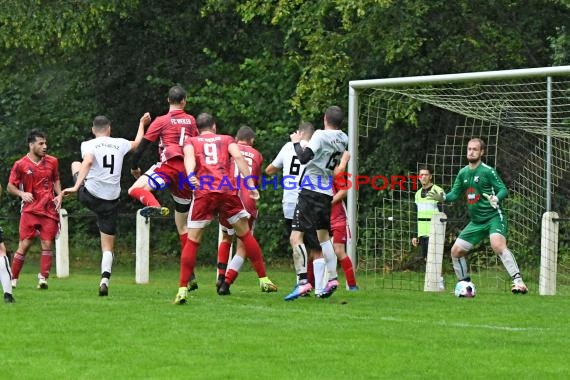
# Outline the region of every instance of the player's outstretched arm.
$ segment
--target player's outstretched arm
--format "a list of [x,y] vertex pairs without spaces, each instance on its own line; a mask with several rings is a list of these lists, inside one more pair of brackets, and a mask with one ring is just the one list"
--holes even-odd
[[132,141],[131,142],[131,146],[130,150],[131,152],[138,148],[143,138],[145,131],[145,127],[149,125],[151,120],[151,115],[147,112],[140,118],[136,138]]
[[433,200],[437,202],[444,202],[446,199],[446,194],[442,191],[433,190],[429,191],[426,197],[428,199]]

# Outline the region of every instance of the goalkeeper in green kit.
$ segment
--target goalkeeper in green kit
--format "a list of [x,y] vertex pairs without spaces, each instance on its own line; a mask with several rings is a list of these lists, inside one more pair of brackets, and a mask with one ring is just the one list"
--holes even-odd
[[485,152],[486,145],[480,138],[473,138],[468,142],[467,151],[467,157],[469,164],[460,170],[450,192],[446,194],[442,192],[432,191],[428,194],[428,198],[441,202],[448,201],[452,202],[465,196],[471,221],[462,231],[452,247],[451,252],[453,267],[458,280],[470,281],[465,255],[478,243],[489,235],[491,247],[501,260],[513,282],[511,290],[515,294],[525,294],[529,291],[524,283],[515,259],[512,253],[507,247],[508,226],[506,216],[500,206],[500,202],[507,197],[508,191],[495,169],[481,162],[481,159]]

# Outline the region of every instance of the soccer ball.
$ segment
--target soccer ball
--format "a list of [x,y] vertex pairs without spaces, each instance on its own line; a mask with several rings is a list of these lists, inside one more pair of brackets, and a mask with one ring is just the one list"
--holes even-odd
[[474,284],[470,281],[460,281],[456,284],[454,293],[456,297],[460,297],[471,298],[475,297],[476,293],[476,289]]

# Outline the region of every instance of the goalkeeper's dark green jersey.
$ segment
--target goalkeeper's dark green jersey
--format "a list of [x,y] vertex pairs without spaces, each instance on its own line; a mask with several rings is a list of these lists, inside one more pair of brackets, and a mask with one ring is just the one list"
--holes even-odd
[[495,195],[501,201],[509,195],[505,185],[498,175],[495,169],[481,162],[474,170],[467,166],[460,170],[450,192],[446,194],[445,200],[451,202],[457,200],[464,194],[468,207],[469,214],[472,221],[478,223],[483,223],[498,215],[504,214],[499,205],[496,210],[482,194]]

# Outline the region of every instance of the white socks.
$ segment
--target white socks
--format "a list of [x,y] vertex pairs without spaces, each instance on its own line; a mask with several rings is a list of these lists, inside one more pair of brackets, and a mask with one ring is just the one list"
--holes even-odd
[[522,281],[522,280],[517,263],[511,251],[506,247],[499,256],[503,264],[510,276],[514,281],[518,279]]
[[326,265],[324,256],[323,257],[313,260],[313,267],[315,282],[315,294],[320,294],[324,291],[325,285],[325,271]]
[[458,280],[462,280],[469,276],[468,271],[467,263],[465,257],[461,257],[457,258],[452,256],[452,262],[455,273]]
[[337,273],[337,257],[334,251],[334,247],[330,239],[325,242],[321,243],[321,247],[326,263],[326,267],[329,274],[329,279],[337,278],[338,274]]
[[101,270],[102,276],[101,280],[101,284],[103,284],[108,285],[111,274],[113,261],[113,255],[111,251],[105,251],[102,253]]
[[233,270],[239,273],[240,270],[244,262],[244,260],[241,256],[237,255],[234,255],[228,265],[227,270]]
[[2,285],[3,291],[5,293],[13,294],[12,293],[11,274],[10,270],[10,266],[8,257],[4,255],[5,256],[0,256],[0,281]]

